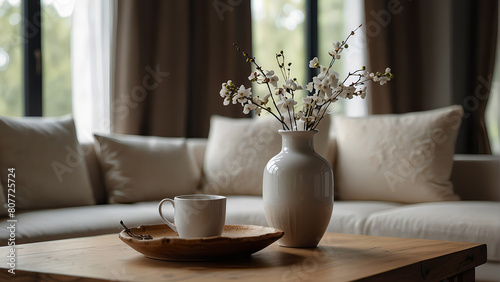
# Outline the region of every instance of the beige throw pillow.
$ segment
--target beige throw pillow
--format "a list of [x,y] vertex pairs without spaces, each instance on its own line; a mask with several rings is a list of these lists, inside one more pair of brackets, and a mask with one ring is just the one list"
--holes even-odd
[[187,147],[185,138],[172,138],[115,134],[111,135],[101,135],[95,134],[96,144],[96,150],[103,174],[105,180],[109,203],[131,203],[135,202],[160,200],[167,197],[173,197],[178,195],[195,193],[200,181],[200,171]]
[[364,118],[357,118],[335,117],[334,124],[337,141],[337,151],[335,167],[335,186],[341,200],[377,200],[410,203],[451,200],[460,199],[453,192],[453,188],[450,178],[453,162],[455,144],[463,113],[462,106],[451,106],[445,108],[429,111],[410,113],[398,115],[376,115]]
[[[245,118],[237,119],[218,116],[212,116],[210,123],[210,129],[203,167],[204,181],[203,192],[211,194],[232,195],[262,195],[262,184],[264,167],[271,158],[281,151],[281,136],[278,132],[282,125],[273,116],[264,116],[251,119]],[[317,152],[325,156],[327,152],[330,121],[329,115],[323,119],[318,127],[319,132],[315,136],[315,148]]]
[[16,192],[15,190],[16,209],[36,209],[65,207],[95,204],[88,173],[84,154],[77,139],[73,120],[70,116],[58,118],[37,118],[33,117],[17,118],[0,117],[0,178],[2,183],[4,198],[7,194],[8,180],[8,168],[15,168]]

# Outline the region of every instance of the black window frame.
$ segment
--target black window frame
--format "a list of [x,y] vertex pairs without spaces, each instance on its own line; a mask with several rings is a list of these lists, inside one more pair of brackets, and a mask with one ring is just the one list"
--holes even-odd
[[42,91],[42,56],[41,41],[42,25],[41,0],[22,0],[22,37],[24,41],[23,48],[23,75],[24,97],[24,116],[43,116]]
[[[318,33],[318,0],[306,0],[305,4],[306,6],[306,14],[305,16],[306,20],[305,24],[306,34],[306,58],[313,58],[318,56],[318,40],[319,42]],[[308,81],[312,81],[312,78],[316,75],[318,70],[311,68],[307,68],[307,74]],[[312,96],[312,93],[308,94]]]

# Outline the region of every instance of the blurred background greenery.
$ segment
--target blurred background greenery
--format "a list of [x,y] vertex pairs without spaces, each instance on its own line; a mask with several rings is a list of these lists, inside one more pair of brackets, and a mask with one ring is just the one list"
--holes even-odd
[[[60,5],[57,1],[43,0],[41,4],[42,34],[42,58],[43,112],[44,116],[57,116],[71,113],[72,109],[71,101],[71,72],[70,51],[71,23],[72,5]],[[11,116],[24,116],[23,71],[23,46],[21,0],[0,0],[0,28],[1,32],[0,41],[0,115]]]
[[[256,62],[265,70],[274,70],[279,79],[278,86],[284,84],[283,78],[279,72],[279,68],[276,61],[275,55],[283,49],[286,59],[285,63],[291,62],[291,78],[297,78],[299,84],[305,87],[309,81],[307,71],[310,58],[306,56],[306,6],[305,0],[276,0],[272,1],[258,0],[252,0],[252,26],[253,56],[256,57]],[[318,53],[320,64],[325,65],[329,64],[331,58],[328,54],[334,41],[342,41],[345,37],[344,31],[345,27],[344,18],[344,0],[335,0],[323,1],[319,0],[318,5],[318,33],[319,37],[318,44],[319,48]],[[254,94],[262,97],[268,94],[267,87],[253,83],[252,90]],[[345,112],[343,103],[338,103],[329,108],[332,112],[339,113]],[[334,71],[344,74],[344,60],[340,60],[335,63]],[[295,101],[299,101],[310,92],[304,91],[296,91]],[[244,84],[248,87],[251,83],[246,82],[234,82],[238,84]]]

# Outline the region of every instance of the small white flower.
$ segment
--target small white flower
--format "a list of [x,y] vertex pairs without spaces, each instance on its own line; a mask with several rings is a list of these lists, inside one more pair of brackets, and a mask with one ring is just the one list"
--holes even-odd
[[333,43],[333,50],[331,50],[329,51],[329,55],[336,59],[340,59],[341,57],[340,52],[341,54],[342,49],[341,48],[342,43],[337,41]]
[[224,98],[227,96],[231,96],[233,94],[232,91],[227,88],[229,85],[229,87],[234,86],[231,80],[228,80],[227,83],[222,83],[220,92],[220,96]]
[[279,80],[278,76],[274,75],[274,76],[269,77],[269,82],[272,86],[276,88],[277,87],[277,83]]
[[308,97],[303,98],[303,105],[305,110],[306,110],[311,107],[313,100],[314,99],[310,96],[306,96]]
[[269,97],[272,95],[270,94],[266,94],[268,95],[264,96],[264,98],[260,99],[261,104],[259,105],[266,105],[268,103],[269,99]]
[[327,66],[322,66],[321,64],[320,68],[321,70],[321,74],[325,75],[328,71],[329,69],[329,67]]
[[314,84],[313,82],[309,82],[306,87],[306,88],[309,92],[313,92],[314,88]]
[[347,96],[347,90],[345,86],[341,84],[342,85],[340,85],[335,89],[335,93],[339,93],[338,94],[337,96],[345,99]]
[[324,97],[323,95],[315,94],[311,96],[313,101],[316,105],[323,105],[325,101]]
[[248,78],[248,80],[252,81],[253,82],[257,82],[257,81],[259,77],[259,73],[257,72],[252,72]]
[[245,89],[244,85],[241,85],[237,92],[233,97],[233,101],[232,99],[233,104],[240,103],[243,105],[244,104],[248,101],[249,98],[251,98],[251,89],[249,88]]
[[237,93],[239,95],[246,97],[246,98],[250,98],[252,96],[251,89],[252,88],[245,88],[244,85],[241,85]]
[[346,98],[351,99],[354,97],[354,92],[355,94],[356,88],[354,86],[350,86],[348,87],[344,87],[344,89],[346,92]]
[[286,89],[292,90],[293,91],[297,90],[298,87],[294,80],[290,79],[288,79],[287,78],[286,83],[283,87]]
[[369,75],[371,79],[375,82],[379,82],[380,81],[380,77],[378,76],[374,73],[370,73],[370,75]]
[[390,74],[391,72],[391,70],[388,66],[385,71],[386,74]]
[[362,86],[358,89],[357,94],[358,95],[363,99],[365,99],[366,95],[366,87],[364,86]]
[[309,66],[311,68],[318,68],[320,67],[318,58],[316,57],[314,57],[311,61],[310,59]]
[[379,79],[379,81],[380,85],[384,85],[385,84],[389,81],[390,81],[390,78],[387,76],[381,76]]
[[283,98],[277,102],[276,103],[277,106],[279,110],[292,110],[297,103],[294,99],[288,98]]
[[244,114],[247,114],[252,110],[256,109],[257,107],[255,104],[249,103],[245,105],[243,111]]
[[326,97],[331,97],[332,95],[332,91],[330,85],[326,83],[322,83],[320,91],[321,90],[323,92]]
[[335,51],[339,51],[341,44],[341,42],[337,41],[336,42],[332,42],[334,43],[332,44]]
[[338,87],[339,79],[338,80],[339,74],[336,72],[332,72],[329,76],[329,86],[334,89]]

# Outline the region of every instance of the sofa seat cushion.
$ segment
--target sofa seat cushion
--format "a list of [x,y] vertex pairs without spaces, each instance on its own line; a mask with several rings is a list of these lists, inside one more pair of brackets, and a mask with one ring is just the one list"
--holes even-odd
[[458,201],[456,202],[426,203],[406,206],[389,210],[376,212],[369,216],[364,227],[364,233],[368,235],[415,238],[482,243],[487,243],[488,261],[500,261],[500,217],[500,202],[474,201]]
[[333,214],[326,232],[329,232],[355,234],[363,234],[363,227],[368,216],[374,212],[383,211],[403,206],[401,203],[377,201],[335,201],[334,203]]
[[[362,234],[364,223],[370,214],[377,211],[382,211],[397,207],[403,206],[403,204],[391,202],[349,201],[334,201],[334,207],[333,214],[326,232],[331,232],[357,234]],[[265,216],[262,197],[258,196],[227,196],[227,201],[226,224],[243,224],[268,226]]]
[[[162,221],[158,214],[157,206],[158,202],[145,202],[134,204],[116,204],[98,205],[53,209],[17,212],[16,215],[17,222],[16,227],[16,244],[53,240],[80,237],[91,236],[114,233],[118,234],[123,229],[119,223],[122,219],[127,226],[132,227],[144,224],[160,224]],[[6,227],[10,224],[5,221],[8,219],[3,219],[0,223],[0,245],[5,246],[9,234]]]
[[265,216],[262,197],[260,196],[242,196],[233,195],[227,196],[226,211],[226,224],[258,225],[263,226],[268,226]]

